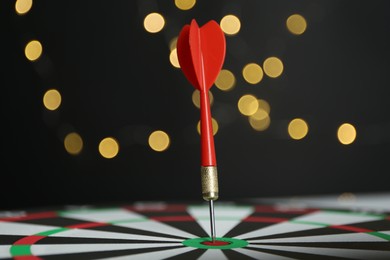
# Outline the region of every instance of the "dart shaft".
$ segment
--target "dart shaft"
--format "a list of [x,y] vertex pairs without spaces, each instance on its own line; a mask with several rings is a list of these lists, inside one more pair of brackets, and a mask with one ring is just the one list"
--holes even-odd
[[211,235],[212,241],[215,242],[216,235],[215,226],[215,220],[214,209],[214,205],[213,200],[210,200],[209,202],[210,218]]

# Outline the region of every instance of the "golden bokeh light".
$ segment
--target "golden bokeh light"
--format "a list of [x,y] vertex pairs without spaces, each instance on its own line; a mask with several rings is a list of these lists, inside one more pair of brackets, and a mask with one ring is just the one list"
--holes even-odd
[[345,145],[348,145],[354,142],[356,138],[357,134],[355,127],[352,124],[348,123],[344,123],[338,128],[337,135],[339,142]]
[[60,92],[55,89],[51,89],[47,91],[46,92],[43,97],[43,103],[45,107],[49,110],[56,110],[61,104],[62,98]]
[[173,49],[170,53],[169,59],[171,64],[176,68],[180,68],[180,65],[178,59],[177,53],[177,49],[175,49],[177,48]]
[[64,140],[64,145],[65,149],[69,154],[74,155],[79,155],[83,148],[83,141],[81,137],[78,133],[73,132],[66,135],[66,136]]
[[41,44],[38,40],[33,40],[28,43],[27,44],[25,48],[25,55],[28,60],[32,61],[36,61],[42,54],[43,48]]
[[260,110],[264,110],[267,114],[271,114],[270,113],[271,108],[269,104],[266,100],[262,99],[258,99],[258,109]]
[[196,0],[175,0],[175,4],[178,9],[183,10],[188,10],[194,7],[196,3]]
[[288,126],[288,133],[292,139],[298,140],[303,139],[308,133],[308,129],[309,131],[308,125],[305,120],[304,120],[300,118],[296,118],[292,120],[291,120]]
[[356,200],[356,195],[353,193],[349,192],[345,192],[341,194],[340,194],[337,199],[338,202],[340,203],[351,202],[355,202]]
[[257,98],[255,96],[248,94],[246,95],[244,95],[239,99],[238,104],[238,108],[241,114],[248,116],[255,114],[258,109],[259,105]]
[[150,135],[148,139],[149,146],[155,151],[160,152],[164,151],[169,147],[170,143],[170,139],[167,133],[163,131],[159,130],[157,130],[150,134]]
[[176,50],[178,37],[175,37],[171,39],[169,43],[169,47],[170,51],[174,50],[175,48]]
[[256,113],[248,118],[250,124],[253,129],[257,131],[263,131],[269,128],[271,121],[271,120],[268,114],[264,110],[260,109],[256,111]]
[[215,82],[216,87],[221,90],[224,91],[229,91],[233,89],[235,85],[236,81],[234,74],[230,71],[226,69],[222,69],[219,74]]
[[[198,108],[200,108],[200,91],[196,89],[196,91],[195,89],[192,95],[192,101],[194,105]],[[214,99],[213,95],[211,91],[209,91],[209,97],[210,107],[213,103]]]
[[33,1],[31,0],[17,0],[15,3],[15,10],[17,14],[21,15],[25,14],[30,11],[31,7],[32,7]]
[[100,154],[105,158],[109,159],[113,158],[118,154],[119,150],[119,145],[116,139],[112,137],[105,137],[99,144],[99,145],[98,149]]
[[238,33],[239,32],[241,27],[241,23],[238,17],[234,15],[230,14],[223,17],[220,22],[220,26],[223,32],[228,35],[234,35]]
[[269,57],[264,61],[263,66],[264,73],[268,76],[272,78],[274,78],[278,77],[282,74],[284,67],[282,62],[279,58],[275,57]]
[[[218,122],[213,118],[212,119],[212,125],[213,135],[214,137],[217,133],[219,128]],[[201,132],[200,127],[201,123],[200,119],[197,125],[197,131],[200,135]]]
[[289,16],[286,22],[286,25],[288,29],[291,33],[296,35],[300,35],[304,33],[307,27],[307,23],[304,17],[298,14],[294,14],[290,16]]
[[268,116],[269,118],[269,113],[265,110],[261,108],[259,108],[255,113],[251,115],[252,119],[257,120],[263,120],[267,118]]
[[261,67],[258,64],[254,63],[250,63],[246,65],[245,65],[242,72],[244,78],[248,83],[252,84],[256,84],[260,82],[262,80],[263,76],[263,71]]
[[151,33],[155,33],[159,32],[164,28],[165,24],[165,20],[163,16],[161,14],[157,13],[151,13],[147,15],[144,20],[144,26],[145,30]]

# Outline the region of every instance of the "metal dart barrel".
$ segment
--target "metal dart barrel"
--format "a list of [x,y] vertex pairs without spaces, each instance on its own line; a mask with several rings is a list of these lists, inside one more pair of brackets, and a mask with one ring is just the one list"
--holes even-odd
[[201,166],[201,175],[202,193],[203,199],[207,201],[213,200],[217,200],[219,195],[217,166]]

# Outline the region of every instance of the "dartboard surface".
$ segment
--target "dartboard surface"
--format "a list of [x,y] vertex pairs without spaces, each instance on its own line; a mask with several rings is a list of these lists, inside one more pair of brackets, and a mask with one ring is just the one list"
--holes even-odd
[[105,206],[68,206],[51,210],[7,211],[0,212],[0,259],[149,259],[302,259],[390,259],[390,212],[375,212],[327,207],[304,207],[281,204],[222,202],[215,204],[215,211],[217,230],[217,242],[211,243],[209,236],[210,225],[208,205],[200,203],[139,202],[125,205]]

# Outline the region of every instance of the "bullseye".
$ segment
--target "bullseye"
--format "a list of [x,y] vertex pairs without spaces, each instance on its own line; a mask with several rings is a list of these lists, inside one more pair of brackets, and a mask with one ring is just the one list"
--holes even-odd
[[225,249],[240,248],[248,246],[248,242],[244,240],[231,238],[222,237],[217,237],[215,241],[214,242],[209,238],[211,237],[206,237],[202,238],[198,238],[188,239],[182,242],[185,246],[198,248],[205,249]]
[[212,241],[206,241],[202,242],[203,245],[212,246],[225,246],[231,244],[230,242],[224,241],[215,240],[214,242]]

